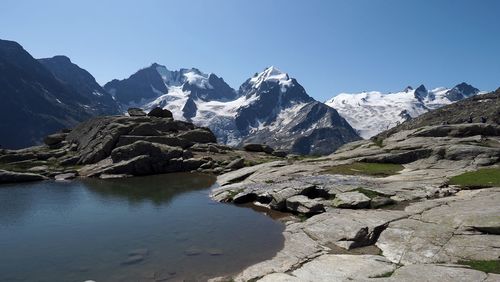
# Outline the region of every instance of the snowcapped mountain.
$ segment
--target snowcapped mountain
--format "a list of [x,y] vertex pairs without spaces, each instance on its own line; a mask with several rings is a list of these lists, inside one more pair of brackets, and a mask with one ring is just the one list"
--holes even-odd
[[403,122],[427,112],[455,102],[479,94],[479,90],[465,83],[461,83],[452,88],[436,88],[429,91],[423,84],[415,89],[409,86],[405,90],[395,93],[383,93],[375,91],[351,94],[347,93],[341,93],[324,103],[336,109],[357,131],[362,138],[369,138],[383,131],[393,127]]
[[154,64],[149,67],[141,70],[124,80],[113,80],[105,85],[105,89],[114,95],[115,99],[127,106],[138,106],[148,110],[158,106],[172,111],[174,118],[192,121],[199,126],[209,127],[218,137],[219,141],[236,147],[246,142],[266,143],[274,147],[304,154],[324,154],[332,152],[341,145],[359,138],[349,124],[333,109],[311,98],[297,81],[275,67],[270,67],[248,79],[235,91],[220,78],[214,74],[206,74],[196,69],[182,69],[178,71],[171,71],[162,65]]
[[240,108],[235,117],[235,121],[238,131],[243,137],[244,142],[266,143],[274,147],[289,150],[296,153],[307,154],[326,154],[331,153],[342,144],[359,139],[357,135],[348,123],[333,109],[322,103],[316,101],[306,93],[305,89],[294,78],[290,78],[287,74],[274,67],[269,67],[259,74],[247,80],[239,89],[240,95],[251,102]]

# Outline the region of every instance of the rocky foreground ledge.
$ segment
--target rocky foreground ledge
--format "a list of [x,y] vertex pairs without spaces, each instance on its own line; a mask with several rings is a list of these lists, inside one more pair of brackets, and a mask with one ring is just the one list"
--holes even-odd
[[246,150],[238,150],[217,143],[215,135],[207,128],[197,127],[188,122],[174,120],[170,111],[156,108],[147,115],[139,109],[129,109],[129,116],[106,116],[94,118],[82,123],[72,130],[67,130],[45,137],[44,145],[18,150],[0,150],[0,183],[6,183],[43,180],[53,178],[60,180],[83,177],[117,178],[175,172],[187,172],[194,171],[217,174],[224,173],[250,165],[281,159],[286,156],[286,152],[276,151],[269,147],[251,143]]
[[347,144],[334,154],[324,158],[308,159],[292,163],[279,161],[244,168],[219,176],[220,187],[212,191],[212,197],[220,202],[248,203],[294,214],[283,220],[286,224],[284,248],[271,259],[251,266],[233,277],[223,277],[212,280],[219,281],[500,281],[500,147],[500,126],[492,124],[459,124],[454,125],[429,126],[396,133],[384,139],[366,140]]

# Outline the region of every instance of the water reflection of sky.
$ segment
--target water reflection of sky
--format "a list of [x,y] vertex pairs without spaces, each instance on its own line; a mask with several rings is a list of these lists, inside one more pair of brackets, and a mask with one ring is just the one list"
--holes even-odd
[[[267,217],[250,209],[212,202],[208,197],[208,187],[214,185],[215,180],[212,176],[193,174],[175,174],[159,176],[109,180],[90,180],[67,182],[41,182],[18,185],[0,186],[0,199],[0,277],[1,281],[15,278],[21,281],[61,281],[87,279],[104,279],[108,282],[140,278],[147,272],[175,272],[176,277],[207,277],[240,270],[244,266],[273,256],[283,243],[282,232],[283,226]],[[126,258],[128,252],[134,249],[150,249],[147,259],[137,264],[125,267],[119,263]],[[200,254],[187,257],[186,250],[194,250]],[[210,253],[223,253],[214,257]],[[23,265],[24,270],[19,269],[19,265]]]

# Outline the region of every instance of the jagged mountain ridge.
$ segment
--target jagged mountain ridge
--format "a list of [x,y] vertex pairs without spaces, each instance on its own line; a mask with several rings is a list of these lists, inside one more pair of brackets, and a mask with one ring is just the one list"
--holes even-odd
[[[94,115],[96,111],[94,102],[79,93],[71,83],[64,83],[43,64],[35,59],[17,42],[5,40],[0,40],[0,96],[2,100],[0,104],[0,133],[0,147],[7,148],[19,148],[33,145],[39,143],[43,137],[60,129],[70,127]],[[119,110],[115,109],[114,114]]]
[[[171,71],[162,65],[154,64],[149,67],[141,70],[124,80],[114,80],[106,84],[104,88],[115,96],[116,100],[148,110],[158,106],[172,111],[175,118],[187,120],[201,126],[209,127],[217,136],[219,141],[236,147],[248,142],[266,143],[278,149],[283,149],[302,154],[325,154],[333,152],[337,147],[347,142],[357,140],[359,137],[351,127],[335,110],[313,99],[297,81],[275,67],[270,67],[248,79],[235,91],[220,78],[213,74],[205,74],[196,69],[182,69],[178,71]],[[133,84],[136,89],[145,89],[146,93],[137,92],[133,97],[130,91],[120,91]]]
[[351,94],[347,93],[341,93],[324,103],[334,108],[357,130],[361,137],[365,138],[369,138],[381,132],[420,115],[427,112],[469,97],[479,94],[479,90],[468,84],[461,83],[452,88],[436,88],[429,91],[423,84],[415,89],[409,86],[404,91],[393,93],[383,93],[375,91]]

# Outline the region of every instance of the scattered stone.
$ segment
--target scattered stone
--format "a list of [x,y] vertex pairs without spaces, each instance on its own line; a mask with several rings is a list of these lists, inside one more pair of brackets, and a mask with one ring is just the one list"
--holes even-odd
[[248,143],[243,145],[243,149],[246,151],[253,152],[264,152],[264,148],[262,144],[252,143]]
[[217,141],[215,136],[209,129],[205,129],[199,128],[198,129],[194,129],[189,131],[187,131],[178,135],[178,138],[181,138],[187,140],[191,142],[200,143],[213,143]]
[[324,211],[324,207],[323,204],[314,199],[310,199],[306,196],[300,195],[296,195],[286,199],[286,207],[288,211],[295,212],[305,214],[309,214],[320,213]]
[[277,157],[283,158],[287,156],[289,154],[285,151],[281,150],[275,150],[272,154]]
[[215,163],[213,161],[209,161],[205,163],[200,166],[201,169],[210,169],[214,167]]
[[354,209],[365,208],[369,206],[370,202],[370,198],[363,194],[359,192],[344,192],[346,193],[342,193],[336,194],[335,198],[333,201],[333,205],[338,208],[343,208]]
[[66,173],[62,174],[59,174],[54,177],[56,181],[63,181],[72,179],[76,178],[76,173]]
[[101,179],[118,179],[132,177],[132,175],[124,174],[102,174],[98,177]]
[[220,167],[216,167],[213,169],[213,173],[215,174],[219,174],[223,172],[224,170],[224,168]]
[[265,152],[267,154],[273,154],[274,150],[273,148],[267,145],[263,145],[262,148],[263,152]]
[[227,168],[233,170],[239,169],[244,167],[245,165],[245,159],[241,158],[239,158],[230,162],[226,167]]
[[189,171],[193,170],[197,170],[201,166],[206,163],[206,160],[199,158],[191,158],[183,160],[183,164],[182,165],[185,170]]

